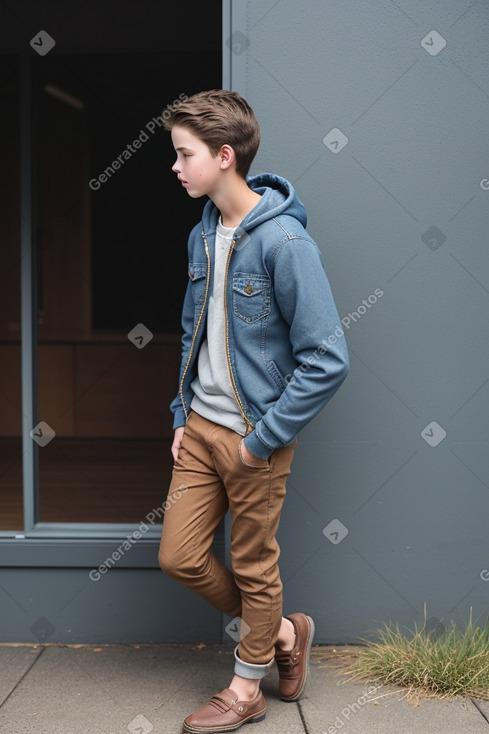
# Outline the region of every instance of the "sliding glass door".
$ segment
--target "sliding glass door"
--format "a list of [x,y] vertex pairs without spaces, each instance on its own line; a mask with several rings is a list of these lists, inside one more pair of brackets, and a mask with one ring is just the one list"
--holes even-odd
[[[112,13],[93,6],[79,8],[77,18],[60,19],[65,6],[59,2],[58,13],[33,25],[31,3],[18,3],[15,13],[37,29],[26,41],[25,29],[12,30],[16,51],[0,55],[0,122],[4,144],[2,180],[8,183],[8,193],[0,199],[0,315],[0,540],[122,537],[164,504],[171,468],[171,417],[168,406],[176,390],[180,348],[180,313],[186,281],[186,243],[189,230],[199,218],[203,202],[190,200],[177,184],[171,169],[174,154],[169,135],[159,123],[163,110],[200,89],[221,87],[221,3],[152,4],[148,13],[139,15],[137,3],[113,4]],[[158,537],[161,510],[146,537]],[[13,22],[6,8],[2,22]],[[184,37],[174,31],[185,24]]]

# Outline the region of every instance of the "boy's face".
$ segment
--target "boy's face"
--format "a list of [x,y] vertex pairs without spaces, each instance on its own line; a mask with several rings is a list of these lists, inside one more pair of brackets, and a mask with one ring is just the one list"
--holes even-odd
[[171,131],[173,145],[177,154],[177,158],[172,169],[177,175],[182,184],[191,198],[197,198],[207,194],[212,199],[212,195],[222,183],[221,168],[222,159],[220,154],[213,156],[207,145],[186,127],[175,125]]

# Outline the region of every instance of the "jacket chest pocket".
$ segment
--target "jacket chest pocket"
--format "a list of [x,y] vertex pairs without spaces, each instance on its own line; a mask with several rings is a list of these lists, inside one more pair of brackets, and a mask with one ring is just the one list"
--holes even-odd
[[198,309],[203,305],[205,296],[207,267],[206,263],[189,263],[188,270],[189,277],[191,281],[191,292],[193,297],[195,308]]
[[252,323],[261,319],[269,315],[271,308],[271,284],[270,279],[267,275],[244,273],[236,273],[233,278],[233,311],[236,316],[248,323]]

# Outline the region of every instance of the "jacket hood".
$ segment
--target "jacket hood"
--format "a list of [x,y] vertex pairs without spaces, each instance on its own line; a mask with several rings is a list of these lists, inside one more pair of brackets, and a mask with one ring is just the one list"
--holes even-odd
[[[247,215],[236,230],[236,234],[239,238],[242,233],[247,232],[266,221],[278,216],[286,214],[298,220],[305,229],[307,222],[307,216],[305,208],[290,182],[280,176],[269,173],[263,173],[252,177],[247,178],[247,183],[252,190],[261,195],[260,201]],[[202,218],[205,231],[209,232],[215,230],[219,216],[219,211],[210,199],[205,205]]]

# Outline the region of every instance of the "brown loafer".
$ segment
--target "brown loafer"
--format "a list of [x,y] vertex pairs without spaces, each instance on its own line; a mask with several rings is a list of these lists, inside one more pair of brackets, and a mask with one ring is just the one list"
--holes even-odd
[[284,651],[275,645],[276,652],[275,657],[279,673],[279,693],[282,700],[290,702],[298,700],[302,694],[305,686],[308,672],[309,656],[314,634],[314,621],[304,613],[294,613],[285,618],[290,620],[294,626],[296,634],[296,639],[294,647],[291,651]]
[[183,726],[183,731],[192,734],[206,734],[216,732],[234,731],[244,724],[264,720],[266,710],[266,703],[261,690],[252,701],[238,701],[238,695],[232,690],[228,688],[212,697],[209,702],[185,719]]

